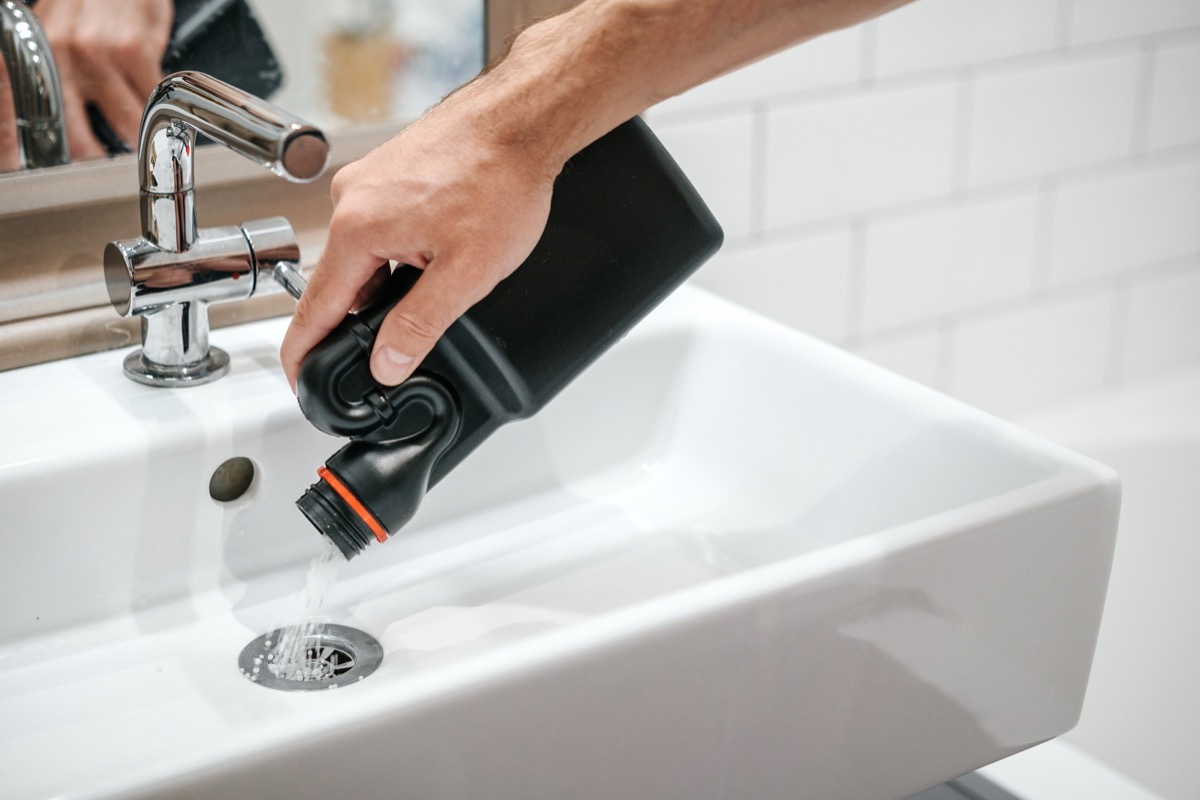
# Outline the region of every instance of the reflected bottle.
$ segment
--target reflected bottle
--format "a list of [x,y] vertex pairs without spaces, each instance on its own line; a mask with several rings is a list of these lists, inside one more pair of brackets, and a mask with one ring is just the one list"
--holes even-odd
[[373,122],[387,120],[393,116],[393,71],[398,58],[398,45],[392,31],[394,13],[390,0],[356,0],[338,7],[337,17],[323,43],[325,90],[328,106],[334,114],[350,122]]

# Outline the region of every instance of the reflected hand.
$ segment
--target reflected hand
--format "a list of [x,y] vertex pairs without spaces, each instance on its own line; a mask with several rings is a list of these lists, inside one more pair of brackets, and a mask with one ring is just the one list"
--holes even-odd
[[173,12],[172,0],[40,0],[35,10],[54,53],[62,85],[65,120],[72,161],[104,157],[107,153],[92,131],[85,107],[90,102],[97,106],[115,133],[132,149],[136,144],[141,118],[147,99],[162,77],[161,61],[169,41]]
[[396,385],[411,374],[444,332],[459,317],[523,262],[539,239],[547,221],[553,180],[563,164],[532,149],[503,141],[495,115],[475,100],[474,85],[468,85],[373,153],[341,170],[332,182],[334,207],[327,245],[299,303],[281,349],[281,360],[294,392],[301,359],[351,311],[362,305],[386,274],[389,260],[422,268],[425,273],[383,322],[371,358],[372,375],[383,385]]
[[18,140],[11,88],[9,77],[4,59],[0,57],[0,173],[19,170],[21,166]]

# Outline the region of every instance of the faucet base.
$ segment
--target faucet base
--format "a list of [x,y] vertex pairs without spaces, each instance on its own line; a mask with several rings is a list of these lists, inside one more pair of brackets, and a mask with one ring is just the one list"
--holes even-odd
[[214,381],[223,376],[229,370],[229,355],[217,347],[210,347],[205,358],[193,363],[182,365],[165,365],[148,360],[140,349],[128,355],[123,362],[125,375],[136,382],[155,387],[183,387],[200,385]]

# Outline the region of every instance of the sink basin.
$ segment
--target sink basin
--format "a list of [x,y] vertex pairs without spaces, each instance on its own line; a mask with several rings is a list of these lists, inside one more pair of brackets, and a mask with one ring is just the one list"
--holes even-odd
[[[535,418],[503,428],[431,492],[412,526],[342,567],[322,614],[378,638],[385,656],[373,676],[332,691],[287,693],[253,684],[237,669],[238,653],[255,637],[294,619],[305,571],[324,543],[292,504],[339,444],[304,421],[279,369],[275,353],[287,321],[271,320],[219,331],[213,338],[231,355],[231,374],[212,385],[169,391],[132,384],[120,372],[124,352],[109,352],[0,374],[0,488],[4,557],[0,564],[0,798],[103,797],[735,798],[900,798],[1065,732],[1078,719],[1110,568],[1119,502],[1118,478],[1106,468],[691,287],[684,287]],[[227,502],[209,496],[213,470],[238,455],[256,467],[248,492]]]

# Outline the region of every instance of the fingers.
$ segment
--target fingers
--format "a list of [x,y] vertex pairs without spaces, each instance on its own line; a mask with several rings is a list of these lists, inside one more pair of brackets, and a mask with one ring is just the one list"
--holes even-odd
[[407,379],[433,348],[449,326],[493,288],[495,283],[444,263],[431,263],[405,296],[386,317],[377,335],[371,359],[371,371],[375,381],[388,386],[397,385]]
[[379,266],[376,271],[367,281],[359,291],[355,299],[352,310],[357,311],[368,305],[375,297],[392,273],[390,262]]
[[105,157],[107,152],[92,130],[83,99],[74,83],[64,79],[62,85],[63,114],[67,135],[69,149],[72,161],[92,160]]
[[112,129],[129,148],[137,142],[142,114],[148,97],[161,78],[160,60],[166,42],[146,26],[146,21],[129,29],[119,27],[115,33],[109,21],[87,17],[78,22],[70,54],[74,72],[85,100],[95,103]]
[[129,146],[136,144],[142,113],[147,99],[162,76],[160,62],[169,38],[173,9],[171,0],[137,0],[127,3],[119,24],[114,22],[111,4],[92,0],[42,0],[36,8],[55,55],[62,86],[65,119],[72,158],[78,160],[104,157],[108,152],[93,133],[85,108],[89,102],[96,105],[113,131]]
[[[371,358],[371,374],[380,385],[397,386],[411,375],[454,321],[491,290],[495,283],[440,264],[430,264],[408,293],[386,317],[377,335]],[[285,373],[294,393],[300,364],[306,354],[335,328],[350,311],[360,308],[374,296],[391,272],[389,264],[379,265],[361,286],[354,276],[362,274],[363,266],[377,260],[365,255],[356,265],[348,260],[335,267],[336,257],[327,250],[298,305],[280,352]]]
[[371,372],[376,381],[387,386],[394,386],[404,381],[430,351],[457,315],[447,318],[445,306],[445,293],[436,289],[437,274],[426,271],[407,294],[386,317],[377,335],[371,358]]
[[113,37],[109,44],[110,62],[120,74],[118,88],[112,89],[115,97],[104,98],[97,89],[97,102],[101,105],[117,133],[128,143],[136,143],[139,132],[141,116],[147,101],[164,76],[161,67],[162,60],[169,43],[174,11],[173,0],[138,0],[141,7],[141,20],[135,31],[126,29],[118,36]]
[[135,149],[138,139],[142,115],[148,94],[144,95],[134,89],[121,73],[106,68],[105,64],[95,63],[90,66],[96,79],[91,85],[89,95],[113,130],[129,149]]
[[[370,368],[375,381],[392,387],[406,380],[429,353],[449,326],[527,258],[546,225],[555,171],[542,169],[539,159],[492,140],[485,128],[465,137],[444,104],[365,157],[339,171],[330,188],[334,207],[330,225],[330,240],[281,348],[281,358],[293,390],[302,357],[340,322],[348,311],[362,304],[384,272],[379,265],[387,261],[410,264],[424,272],[382,322],[371,353]],[[479,116],[465,111],[468,132]]]
[[141,0],[144,23],[142,34],[138,37],[133,63],[137,64],[137,68],[127,70],[128,80],[134,91],[142,98],[141,102],[143,106],[163,77],[161,63],[170,41],[171,28],[174,17],[174,0]]
[[76,39],[78,21],[83,13],[81,0],[53,0],[38,3],[37,13],[54,55],[60,80],[64,119],[70,154],[73,161],[101,158],[107,153],[92,131],[85,108],[86,99],[77,66],[76,54],[79,49]]
[[299,301],[280,350],[280,356],[286,377],[294,394],[300,365],[304,356],[336,327],[348,313],[360,305],[360,288],[380,270],[381,259],[349,244],[331,227],[330,240]]

